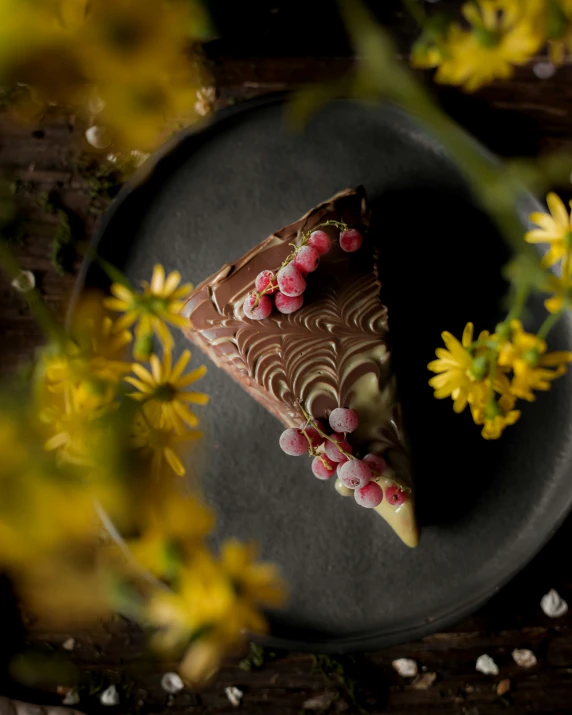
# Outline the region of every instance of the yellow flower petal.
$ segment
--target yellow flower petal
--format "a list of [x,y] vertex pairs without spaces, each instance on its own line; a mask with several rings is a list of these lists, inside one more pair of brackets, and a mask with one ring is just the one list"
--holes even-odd
[[153,387],[155,383],[152,374],[145,368],[141,364],[137,363],[132,363],[132,370],[143,382],[147,383]]
[[462,337],[462,346],[466,348],[470,346],[473,341],[473,334],[474,326],[470,321],[465,327]]
[[175,383],[184,371],[191,357],[191,353],[190,350],[185,350],[181,355],[179,359],[174,367],[171,372],[170,380]]
[[178,476],[183,476],[186,471],[184,466],[177,455],[171,448],[168,447],[164,449],[164,455],[166,460],[169,465]]
[[111,293],[117,298],[127,303],[127,304],[131,304],[133,299],[133,295],[132,291],[125,286],[119,283],[113,283],[110,289]]
[[172,402],[172,408],[177,415],[187,424],[192,428],[196,427],[198,424],[198,420],[197,418],[188,407],[180,402]]
[[160,384],[162,380],[162,374],[163,372],[161,362],[156,354],[152,354],[149,359],[153,378],[156,384]]
[[126,377],[125,380],[126,382],[134,387],[141,392],[146,394],[150,394],[153,390],[152,386],[148,384],[144,383],[137,379],[132,377]]
[[569,216],[564,204],[558,195],[551,191],[546,198],[547,204],[552,215],[559,226],[565,228],[569,226]]
[[170,295],[175,291],[181,280],[181,274],[177,271],[172,271],[166,279],[163,288],[162,295],[168,297],[166,296],[174,297]]
[[207,367],[203,365],[195,369],[177,381],[177,387],[182,388],[186,387],[192,384],[201,378],[205,375],[207,371]]
[[187,392],[183,392],[179,394],[179,399],[191,403],[201,405],[207,405],[209,401],[209,397],[206,393]]
[[157,295],[162,295],[162,292],[165,280],[165,272],[163,266],[160,264],[156,264],[154,267],[150,285],[151,292]]

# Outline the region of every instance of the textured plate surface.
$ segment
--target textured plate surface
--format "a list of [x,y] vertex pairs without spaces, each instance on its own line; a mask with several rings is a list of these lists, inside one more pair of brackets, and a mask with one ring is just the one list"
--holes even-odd
[[[363,183],[373,206],[373,230],[383,235],[381,269],[394,346],[394,358],[417,479],[421,545],[410,552],[376,515],[337,495],[332,485],[312,478],[309,460],[284,456],[277,443],[281,428],[227,376],[211,364],[203,385],[212,398],[206,411],[208,446],[202,480],[208,498],[218,511],[218,537],[255,538],[261,545],[263,556],[279,564],[292,590],[286,611],[272,616],[272,634],[281,644],[337,651],[381,646],[425,635],[475,609],[529,560],[562,521],[572,501],[572,426],[570,415],[572,380],[567,375],[554,390],[524,408],[522,419],[498,444],[482,441],[468,414],[453,416],[451,402],[433,400],[426,366],[446,329],[459,336],[466,321],[473,320],[477,330],[495,327],[504,288],[498,273],[506,255],[492,225],[475,206],[458,173],[431,138],[398,110],[340,102],[316,116],[303,134],[289,134],[284,127],[282,101],[264,101],[222,113],[209,129],[177,140],[124,191],[103,222],[99,237],[101,254],[123,267],[134,282],[149,277],[156,261],[196,283],[339,190]],[[563,319],[551,336],[550,348],[572,347],[572,326]],[[541,301],[531,306],[527,322],[533,328],[543,318]],[[532,198],[523,198],[522,216],[537,207]],[[99,280],[96,269],[90,268],[87,281]],[[193,364],[205,361],[195,348]]]

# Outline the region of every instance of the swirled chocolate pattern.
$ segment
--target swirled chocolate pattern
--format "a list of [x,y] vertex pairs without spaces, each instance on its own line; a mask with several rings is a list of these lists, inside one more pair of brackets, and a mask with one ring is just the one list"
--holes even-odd
[[[198,286],[188,300],[185,313],[189,319],[188,337],[211,357],[217,365],[229,373],[256,399],[287,426],[298,426],[302,421],[298,400],[315,418],[327,420],[330,411],[339,405],[356,408],[360,415],[360,428],[351,436],[354,449],[362,455],[371,451],[385,454],[395,469],[394,477],[410,490],[411,485],[400,425],[399,412],[387,341],[387,308],[381,303],[378,270],[378,250],[373,239],[367,235],[369,215],[364,189],[360,188],[342,192],[309,212],[302,219],[272,235],[233,264],[228,264]],[[343,253],[337,241],[338,230],[327,227],[333,241],[332,249],[322,260],[318,270],[309,276],[302,309],[287,316],[274,311],[268,319],[258,322],[246,318],[242,309],[244,298],[253,289],[255,276],[264,269],[277,270],[300,234],[331,218],[360,228],[366,235],[362,248],[354,254]],[[413,546],[418,542],[411,498],[398,509],[383,503],[377,509],[407,544]]]

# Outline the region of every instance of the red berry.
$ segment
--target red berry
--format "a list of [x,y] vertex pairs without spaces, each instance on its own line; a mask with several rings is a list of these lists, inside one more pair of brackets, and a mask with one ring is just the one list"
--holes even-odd
[[320,260],[320,254],[316,249],[309,245],[305,245],[298,249],[295,257],[293,263],[303,275],[315,271],[318,267]]
[[406,501],[407,497],[404,491],[397,485],[392,485],[387,488],[385,492],[386,498],[389,503],[393,506],[397,507],[402,505]]
[[363,487],[355,489],[354,494],[354,498],[358,504],[366,508],[375,508],[383,501],[383,489],[375,482],[370,482]]
[[269,270],[265,270],[258,274],[255,280],[255,287],[258,292],[261,293],[266,291],[268,295],[269,294],[274,293],[278,290],[278,286],[276,281],[276,277],[273,271]]
[[336,472],[336,463],[331,461],[326,455],[322,454],[314,458],[312,462],[312,470],[314,475],[318,478],[323,480],[328,479]]
[[348,453],[352,453],[352,447],[344,438],[343,434],[334,433],[328,436],[329,438],[325,445],[325,451],[329,458],[336,462],[340,462],[348,458],[339,450],[337,444],[344,451]]
[[348,460],[345,456],[341,455],[343,456],[343,460],[342,461],[338,463],[337,472],[338,476],[339,476],[341,468]]
[[268,317],[272,311],[272,302],[269,297],[265,295],[258,297],[256,293],[250,293],[245,299],[243,305],[243,309],[246,316],[247,317],[254,320],[262,320]]
[[361,233],[355,229],[347,229],[341,233],[339,239],[340,247],[346,252],[354,252],[358,250],[362,244],[363,239]]
[[293,263],[289,263],[278,271],[277,280],[280,291],[288,297],[296,297],[301,295],[304,291],[306,287],[306,282],[303,276]]
[[339,475],[340,480],[349,488],[354,489],[363,487],[371,481],[372,477],[371,471],[366,463],[357,459],[353,459],[346,462],[340,470]]
[[[325,440],[325,438],[321,436],[317,430],[314,426],[307,426],[303,425],[300,429],[305,431],[307,438],[309,438],[312,447],[315,448],[319,447]],[[321,422],[317,421],[316,424],[321,431],[324,432],[324,427]]]
[[335,432],[352,433],[359,425],[359,414],[354,410],[346,408],[335,408],[330,415],[329,421],[331,427]]
[[279,440],[280,447],[285,453],[291,456],[299,456],[308,452],[309,448],[309,442],[299,429],[289,428],[282,433]]
[[286,296],[283,292],[278,291],[275,295],[275,305],[278,311],[284,314],[289,314],[299,309],[304,304],[303,294],[295,297]]
[[387,467],[385,459],[377,454],[369,453],[363,459],[370,467],[375,473],[380,475],[384,473]]
[[316,231],[312,232],[308,240],[308,245],[314,248],[320,255],[324,255],[330,251],[331,247],[331,240],[327,233],[321,230]]

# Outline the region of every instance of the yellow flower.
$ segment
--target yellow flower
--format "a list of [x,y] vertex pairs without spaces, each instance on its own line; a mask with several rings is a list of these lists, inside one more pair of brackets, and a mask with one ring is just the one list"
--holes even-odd
[[530,243],[550,243],[550,248],[543,258],[542,262],[545,267],[553,265],[565,256],[566,252],[572,248],[572,220],[562,201],[556,194],[551,192],[547,196],[547,203],[551,214],[536,212],[530,215],[530,221],[540,227],[529,231],[525,235],[525,240]]
[[202,432],[195,430],[187,431],[182,435],[169,429],[161,429],[152,425],[146,417],[144,411],[136,413],[133,426],[131,443],[134,449],[140,452],[144,458],[151,458],[151,473],[155,478],[161,474],[165,461],[178,476],[182,476],[187,472],[178,454],[178,450],[184,443],[202,438]]
[[515,403],[515,397],[508,394],[503,394],[498,401],[491,402],[484,406],[473,412],[473,417],[476,424],[484,425],[481,434],[483,438],[488,440],[499,439],[502,433],[506,427],[514,424],[519,418],[521,414],[520,411],[512,409]]
[[145,415],[153,425],[161,429],[172,429],[181,434],[185,431],[185,424],[194,429],[198,423],[198,419],[185,403],[204,405],[208,404],[208,394],[188,391],[184,389],[202,377],[207,372],[204,365],[182,376],[191,356],[190,350],[185,350],[173,368],[172,365],[171,352],[165,349],[162,363],[154,353],[150,358],[151,372],[136,362],[132,367],[136,377],[126,377],[125,380],[139,391],[129,395],[135,399],[144,402]]
[[556,65],[563,64],[567,50],[572,50],[572,0],[552,0],[546,3],[546,15],[545,19],[549,50],[549,57],[552,63]]
[[173,271],[166,278],[164,268],[160,265],[155,265],[150,283],[142,282],[143,292],[139,293],[124,285],[115,282],[110,288],[114,297],[105,299],[105,305],[112,310],[125,313],[118,321],[118,325],[122,330],[136,324],[135,336],[139,340],[149,340],[154,331],[165,349],[171,349],[173,345],[173,340],[166,323],[182,328],[186,326],[186,320],[180,313],[184,304],[184,300],[192,290],[192,284],[185,284],[179,287],[181,276],[179,272]]
[[507,78],[511,76],[515,65],[525,64],[541,45],[544,39],[538,20],[538,12],[539,8],[537,0],[476,0],[463,6],[463,14],[471,26],[471,31],[465,30],[456,24],[451,25],[443,50],[444,56],[435,77],[437,82],[464,86],[467,91],[472,92],[498,78]]
[[562,375],[566,372],[566,363],[572,361],[572,352],[562,351],[546,353],[547,346],[545,341],[540,339],[535,335],[524,332],[521,322],[516,320],[511,322],[511,340],[502,345],[499,356],[499,365],[511,367],[514,373],[510,388],[510,392],[516,397],[530,401],[536,399],[532,390],[550,390],[550,382]]

